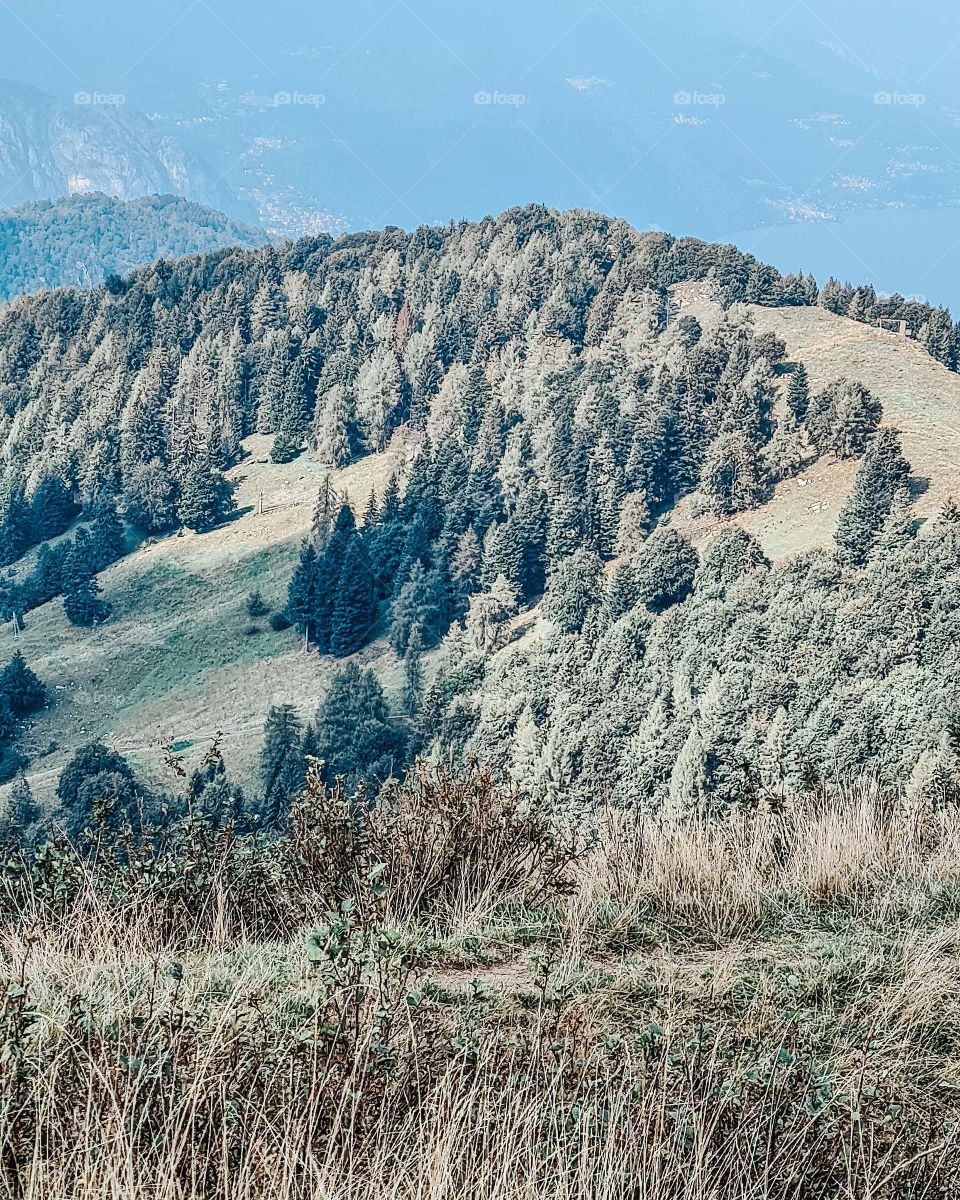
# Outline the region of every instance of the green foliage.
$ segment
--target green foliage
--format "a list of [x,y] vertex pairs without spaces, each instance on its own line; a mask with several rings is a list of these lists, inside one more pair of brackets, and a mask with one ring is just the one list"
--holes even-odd
[[268,615],[271,611],[269,607],[265,602],[260,591],[256,590],[248,594],[245,604],[247,615],[253,620],[259,619]]
[[839,516],[835,538],[841,558],[848,564],[859,566],[864,565],[890,514],[897,494],[907,486],[910,468],[902,454],[897,432],[885,427],[879,430],[861,464],[852,489]]
[[405,751],[403,733],[391,716],[381,687],[373,673],[351,662],[334,674],[327,694],[317,713],[316,728],[317,757],[323,762],[324,778],[331,782],[342,777],[352,785],[362,780],[368,780],[372,785],[398,773],[404,765]]
[[182,525],[196,532],[205,532],[228,519],[233,510],[234,485],[221,474],[203,461],[198,461],[188,468],[184,478],[177,507],[177,516]]
[[271,708],[265,723],[263,746],[260,757],[261,795],[261,821],[264,828],[274,830],[281,828],[286,821],[293,798],[303,787],[306,776],[306,761],[303,749],[303,727],[294,707],[288,704]]
[[820,453],[832,453],[839,459],[855,457],[863,453],[882,419],[882,408],[879,401],[860,383],[842,378],[811,400],[806,418],[806,426],[812,442]]
[[77,750],[60,775],[57,786],[58,806],[55,819],[73,844],[79,847],[91,847],[102,837],[113,837],[139,828],[143,795],[132,769],[122,756],[99,742],[92,742]]
[[185,255],[235,246],[253,247],[264,242],[261,233],[198,203],[174,196],[148,196],[125,202],[100,194],[77,194],[63,199],[31,202],[0,214],[0,300],[8,300],[19,294],[45,288],[96,285],[105,281],[110,295],[122,296],[125,285],[119,276],[158,259],[174,259]]

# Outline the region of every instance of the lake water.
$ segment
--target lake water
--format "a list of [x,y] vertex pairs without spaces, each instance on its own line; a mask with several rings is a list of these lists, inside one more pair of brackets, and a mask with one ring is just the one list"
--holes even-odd
[[877,290],[925,298],[928,303],[950,307],[955,318],[960,318],[960,207],[928,209],[883,209],[852,213],[835,222],[798,223],[734,232],[716,240],[728,241],[785,272],[811,271],[821,284],[831,275],[859,284],[871,283]]

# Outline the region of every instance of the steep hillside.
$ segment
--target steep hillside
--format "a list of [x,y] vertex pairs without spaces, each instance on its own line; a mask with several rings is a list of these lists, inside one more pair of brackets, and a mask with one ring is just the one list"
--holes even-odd
[[234,246],[250,248],[264,244],[265,235],[200,204],[173,196],[150,196],[125,203],[102,194],[81,194],[62,199],[29,203],[0,214],[0,301],[42,288],[98,286],[109,275],[121,275],[161,258],[167,259]]
[[175,193],[219,210],[237,212],[237,202],[217,172],[184,146],[177,137],[156,131],[144,115],[127,109],[125,95],[79,91],[70,105],[36,89],[10,80],[0,80],[0,191],[7,206],[78,193],[100,192],[126,201],[144,195]]
[[[901,431],[904,452],[916,477],[916,513],[925,519],[935,515],[950,496],[960,491],[960,376],[932,358],[918,342],[830,312],[821,307],[769,307],[746,305],[752,323],[759,334],[772,334],[785,341],[788,359],[803,363],[809,374],[811,391],[818,391],[839,377],[860,379],[883,404],[884,421]],[[756,510],[736,516],[737,523],[757,536],[770,554],[781,555],[830,544],[843,502],[851,487],[856,470],[855,462],[822,458],[808,465],[798,477],[780,483],[773,498]],[[680,313],[696,316],[709,329],[723,317],[709,285],[679,285],[674,291]],[[680,510],[690,522],[688,533],[699,542],[717,530],[717,521],[689,516],[689,503]]]
[[[948,501],[957,481],[956,377],[915,343],[901,343],[864,323],[878,299],[774,272],[732,248],[639,233],[599,215],[528,207],[483,222],[220,252],[144,269],[104,290],[23,297],[0,313],[2,606],[27,626],[18,642],[57,700],[19,738],[44,795],[76,746],[95,734],[124,749],[154,780],[164,744],[181,747],[194,762],[219,729],[229,744],[229,772],[279,825],[309,753],[356,778],[380,779],[419,752],[479,762],[567,805],[615,802],[683,811],[796,792],[867,771],[904,788],[950,777],[960,721],[960,511]],[[954,362],[957,332],[946,315],[916,305],[923,342]],[[267,788],[254,770],[265,715],[285,764]],[[253,590],[279,620],[246,609]],[[12,710],[2,760],[15,764]],[[307,725],[322,697],[333,695],[316,727]]]
[[[163,747],[175,746],[189,764],[198,761],[219,731],[224,735],[223,747],[239,779],[254,784],[263,723],[271,705],[293,703],[305,721],[312,719],[329,679],[330,663],[306,654],[295,631],[274,632],[265,619],[252,621],[244,608],[248,594],[257,589],[276,612],[286,604],[286,582],[294,567],[301,540],[309,533],[319,483],[325,472],[315,461],[276,465],[267,460],[271,439],[253,436],[244,444],[245,460],[229,473],[238,483],[239,518],[218,530],[149,541],[101,576],[115,610],[108,626],[81,632],[68,623],[58,600],[31,613],[19,638],[6,628],[2,636],[5,650],[20,649],[52,688],[54,705],[30,723],[24,746],[35,763],[29,777],[39,796],[49,796],[60,770],[76,746],[97,737],[108,741],[151,777],[168,784],[162,773]],[[400,438],[390,449],[334,473],[335,486],[359,509],[409,460],[410,450]],[[391,656],[381,645],[370,650],[370,659],[389,668]]]

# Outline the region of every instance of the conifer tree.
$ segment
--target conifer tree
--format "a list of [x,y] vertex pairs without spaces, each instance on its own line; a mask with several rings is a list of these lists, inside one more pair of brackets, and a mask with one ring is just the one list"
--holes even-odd
[[37,827],[42,816],[42,810],[34,799],[32,790],[22,771],[15,779],[11,787],[8,804],[7,819],[12,830],[22,845],[29,845],[36,839]]
[[905,488],[910,469],[900,450],[899,438],[896,431],[888,428],[879,431],[860,466],[852,489],[840,513],[835,538],[841,560],[853,566],[862,566],[866,561],[890,514],[896,495]]
[[793,415],[798,422],[803,422],[806,416],[809,400],[809,382],[807,370],[803,363],[797,363],[789,377],[787,388],[787,403]]
[[312,542],[305,542],[301,550],[298,565],[289,583],[286,613],[301,634],[305,636],[308,642],[313,642],[315,638],[315,623],[317,607],[317,597],[316,593],[318,578],[317,554]]
[[125,538],[123,524],[112,501],[104,500],[100,505],[91,528],[92,560],[97,572],[104,569],[121,558],[125,550]]
[[99,834],[114,834],[125,826],[134,830],[139,829],[139,809],[142,793],[132,768],[120,754],[95,741],[78,749],[61,773],[57,786],[57,821],[76,844],[84,848]]
[[697,553],[691,544],[670,527],[653,532],[634,561],[637,572],[638,598],[654,612],[660,611],[684,599],[692,588],[699,561]]
[[43,683],[27,664],[22,652],[18,650],[0,674],[0,695],[6,698],[15,717],[22,718],[44,707],[47,702],[47,692]]
[[64,594],[64,612],[72,624],[84,627],[91,627],[106,620],[110,612],[110,606],[100,599],[102,591],[96,578],[92,541],[86,530],[82,529],[77,532],[64,564],[62,583]]
[[336,657],[345,657],[361,649],[370,636],[376,615],[376,600],[373,573],[360,537],[354,534],[348,543],[335,593],[330,629],[330,652]]
[[325,764],[324,774],[328,782],[343,776],[351,786],[362,780],[374,787],[388,777],[401,773],[405,760],[405,748],[403,736],[390,714],[382,689],[374,674],[352,662],[335,673],[327,693],[316,715],[318,754]]
[[264,828],[274,830],[282,828],[287,818],[292,800],[303,787],[306,776],[306,764],[302,748],[303,726],[293,706],[285,704],[270,709],[264,728],[264,737],[260,760],[261,796],[261,823]]
[[189,466],[184,478],[177,507],[177,516],[182,525],[196,532],[206,532],[227,519],[232,511],[234,487],[223,475],[201,459]]

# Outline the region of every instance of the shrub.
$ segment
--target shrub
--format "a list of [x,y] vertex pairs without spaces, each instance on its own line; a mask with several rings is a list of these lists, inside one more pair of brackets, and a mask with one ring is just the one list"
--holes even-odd
[[270,608],[265,602],[259,590],[255,590],[248,595],[246,601],[246,610],[249,617],[253,620],[267,616],[270,612]]

